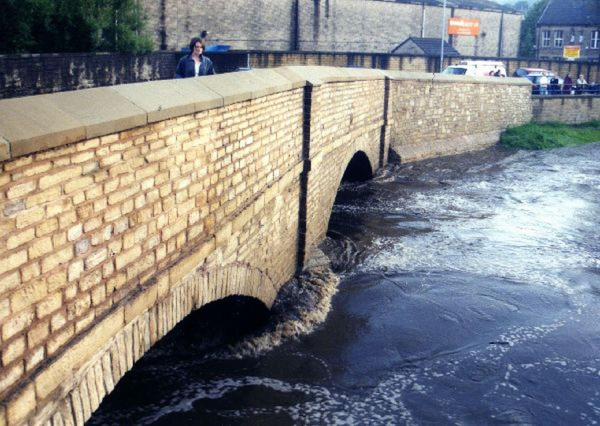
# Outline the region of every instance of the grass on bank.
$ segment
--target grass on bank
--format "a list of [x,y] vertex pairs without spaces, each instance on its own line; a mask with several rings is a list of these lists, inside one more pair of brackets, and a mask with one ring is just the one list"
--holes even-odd
[[531,123],[506,130],[500,137],[500,143],[505,146],[514,148],[536,150],[569,146],[582,144],[600,141],[600,120],[596,120],[591,122],[574,125],[570,125],[558,123]]

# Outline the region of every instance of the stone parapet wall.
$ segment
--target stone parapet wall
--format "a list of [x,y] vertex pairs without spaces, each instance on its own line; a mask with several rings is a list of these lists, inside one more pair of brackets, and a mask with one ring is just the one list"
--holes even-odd
[[596,95],[565,95],[563,96],[535,96],[532,100],[532,104],[533,121],[541,123],[548,122],[554,122],[570,124],[574,124],[583,123],[595,120],[600,120],[600,96]]
[[507,128],[527,123],[531,120],[530,84],[522,79],[514,78],[471,77],[395,72],[386,72],[392,79],[391,94],[392,102],[392,148],[400,157],[403,162],[419,160],[430,157],[453,154],[487,147],[497,142],[501,131]]
[[[0,130],[4,149],[0,166],[0,340],[2,371],[0,386],[8,423],[15,424],[35,414],[44,415],[47,406],[70,391],[73,373],[138,314],[171,294],[169,290],[198,267],[219,270],[204,301],[219,298],[223,291],[257,296],[270,307],[278,288],[296,272],[299,188],[302,146],[303,80],[283,78],[278,72],[265,70],[244,74],[126,86],[2,101],[0,105]],[[262,284],[258,287],[244,276],[222,275],[228,264],[259,272]]]
[[[331,204],[344,168],[357,149],[367,152],[375,168],[386,161],[381,140],[384,80],[380,72],[370,70],[294,67],[181,80],[143,83],[0,101],[0,397],[0,424],[82,424],[121,377],[146,350],[194,308],[234,293],[254,297],[270,307],[279,289],[303,264],[306,247],[319,241],[306,238],[307,212],[322,191]],[[306,88],[316,86],[322,95],[315,96],[315,105],[307,106]],[[308,140],[305,133],[318,115],[324,115]],[[305,182],[318,183],[307,189]]]

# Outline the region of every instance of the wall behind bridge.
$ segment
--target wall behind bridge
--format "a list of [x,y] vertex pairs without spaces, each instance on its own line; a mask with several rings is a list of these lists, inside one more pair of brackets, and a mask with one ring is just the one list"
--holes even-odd
[[532,105],[533,121],[542,123],[545,122],[554,122],[572,124],[584,123],[595,120],[600,120],[600,96],[584,95],[572,96],[574,95],[566,95],[562,96],[535,96],[532,100]]
[[[227,8],[223,8],[221,0],[180,0],[176,2],[160,2],[143,0],[149,19],[149,30],[159,48],[178,50],[187,45],[191,37],[198,36],[202,30],[210,31],[209,39],[211,43],[231,45],[235,49],[293,51],[368,52],[387,53],[411,36],[415,37],[438,38],[442,31],[442,5],[418,1],[342,0],[229,0]],[[463,55],[510,57],[517,55],[522,14],[503,12],[498,8],[483,7],[459,9],[449,3],[445,12],[447,17],[477,18],[481,20],[482,34],[476,37],[454,36],[452,41]]]
[[[141,55],[111,53],[79,54],[0,55],[0,99],[97,87],[167,79],[172,79],[175,67],[182,53],[181,52],[157,52]],[[218,73],[230,72],[244,67],[259,68],[271,68],[292,65],[312,65],[365,68],[399,71],[410,71],[435,73],[439,72],[439,57],[430,57],[415,55],[394,55],[385,53],[315,52],[239,51],[241,52],[213,53],[209,55],[215,64]],[[600,62],[592,62],[503,58],[509,76],[519,67],[539,67],[552,70],[563,76],[569,73],[573,76],[584,75],[588,82],[600,82]],[[471,57],[445,58],[444,64],[454,63]],[[497,60],[494,56],[486,59]]]

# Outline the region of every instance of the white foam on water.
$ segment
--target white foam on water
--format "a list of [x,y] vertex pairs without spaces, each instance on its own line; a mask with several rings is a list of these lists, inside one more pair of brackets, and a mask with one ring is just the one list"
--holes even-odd
[[504,194],[501,199],[469,197],[469,191],[474,188],[476,193],[481,191],[481,182],[467,183],[463,186],[450,188],[442,193],[416,193],[395,206],[387,206],[397,212],[405,211],[408,207],[414,213],[433,219],[428,222],[433,229],[430,233],[399,238],[379,237],[374,240],[372,249],[361,267],[362,271],[386,269],[402,271],[427,270],[458,271],[533,283],[554,287],[565,292],[572,292],[571,284],[556,274],[557,269],[596,267],[599,261],[577,245],[581,238],[574,225],[588,222],[585,215],[590,211],[590,203],[574,194],[553,191],[549,188],[538,188],[537,183],[505,182],[496,192]]

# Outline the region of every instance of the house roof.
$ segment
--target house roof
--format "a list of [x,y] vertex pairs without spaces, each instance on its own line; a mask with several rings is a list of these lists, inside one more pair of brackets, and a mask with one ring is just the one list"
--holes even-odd
[[578,25],[583,26],[592,25],[600,25],[600,0],[550,0],[538,21],[537,25]]
[[[390,53],[395,53],[401,50],[403,46],[410,44],[414,44],[427,56],[437,56],[441,55],[441,38],[424,38],[410,37],[394,48]],[[460,53],[451,45],[448,42],[444,41],[444,55],[449,57],[452,56],[460,56]]]
[[[479,10],[487,10],[502,11],[512,13],[522,13],[511,7],[506,5],[501,5],[494,1],[490,0],[446,0],[446,4],[448,8],[474,9]],[[395,2],[402,3],[416,3],[442,7],[445,0],[394,0]]]

